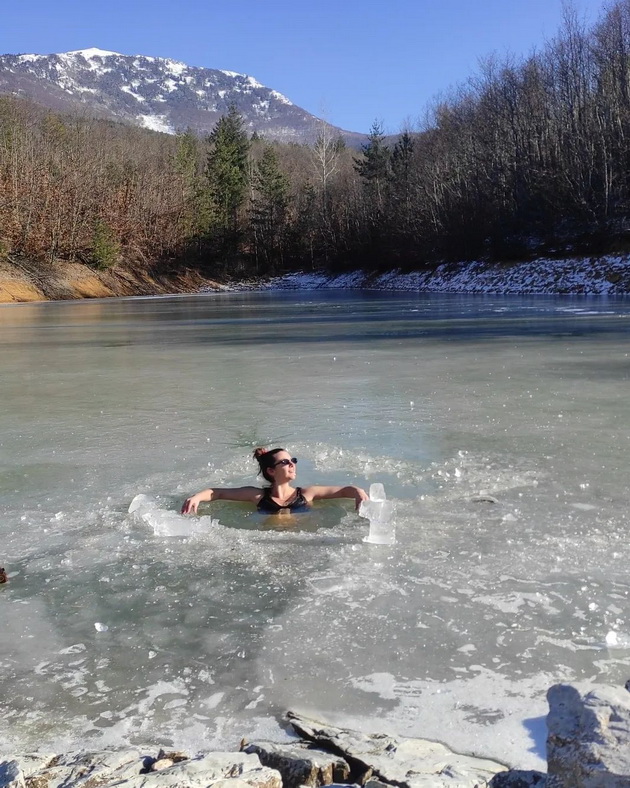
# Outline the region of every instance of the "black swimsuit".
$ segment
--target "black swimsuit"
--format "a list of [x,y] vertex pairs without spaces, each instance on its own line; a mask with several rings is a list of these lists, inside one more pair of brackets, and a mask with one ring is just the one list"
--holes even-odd
[[257,511],[268,514],[275,514],[287,510],[292,513],[306,511],[311,507],[305,498],[300,487],[296,487],[295,495],[289,503],[283,506],[280,505],[271,498],[271,488],[265,488],[262,496],[257,505]]

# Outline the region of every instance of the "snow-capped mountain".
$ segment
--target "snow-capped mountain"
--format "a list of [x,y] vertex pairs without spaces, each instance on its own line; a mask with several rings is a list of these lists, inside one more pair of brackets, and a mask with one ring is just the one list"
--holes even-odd
[[[190,128],[201,134],[211,131],[218,118],[227,112],[232,103],[238,108],[248,130],[276,140],[304,142],[312,140],[317,133],[318,119],[296,105],[280,93],[264,86],[250,76],[229,71],[196,67],[169,59],[146,56],[131,56],[92,48],[64,53],[47,55],[29,54],[0,56],[0,93],[23,96],[56,111],[75,111],[79,109],[94,116],[138,125],[161,132],[172,133]],[[362,135],[344,132],[349,141]]]

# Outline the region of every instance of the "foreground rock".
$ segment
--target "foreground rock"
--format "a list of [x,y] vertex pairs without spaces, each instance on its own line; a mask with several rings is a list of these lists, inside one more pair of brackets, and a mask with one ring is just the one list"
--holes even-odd
[[334,783],[352,783],[351,770],[347,761],[337,755],[313,748],[304,742],[288,745],[283,745],[270,742],[258,742],[243,745],[243,751],[247,753],[254,753],[259,757],[262,764],[279,771],[282,777],[283,788],[298,788],[302,786],[313,788]]
[[379,788],[379,784],[395,785],[401,788],[481,788],[488,785],[495,774],[508,770],[506,766],[494,761],[456,753],[440,743],[422,739],[395,738],[384,734],[367,734],[338,728],[289,712],[287,716],[294,728],[299,734],[325,748],[341,754],[349,763],[353,777],[367,788]]
[[[132,788],[282,788],[282,780],[279,772],[262,765],[256,754],[217,752],[175,762],[171,758],[150,758],[136,750],[90,752],[82,752],[63,755],[29,755],[10,761],[0,762],[0,788],[97,788],[116,785]],[[152,770],[153,764],[170,760],[172,765]]]
[[497,774],[490,782],[489,788],[546,788],[546,775],[537,771],[510,770],[510,771]]
[[493,760],[456,753],[438,742],[342,729],[289,711],[287,717],[295,732],[303,739],[288,743],[242,741],[240,753],[216,752],[189,758],[186,753],[161,750],[152,756],[141,750],[29,754],[0,761],[0,788],[162,788],[319,788],[323,786],[378,788],[630,788],[630,693],[625,689],[602,686],[583,696],[571,685],[556,685],[549,690],[548,737],[547,741],[548,773],[512,770]]
[[583,696],[571,685],[555,685],[548,690],[549,714],[547,720],[548,733],[547,746],[548,772],[547,788],[630,788],[630,694],[625,689],[603,686]]

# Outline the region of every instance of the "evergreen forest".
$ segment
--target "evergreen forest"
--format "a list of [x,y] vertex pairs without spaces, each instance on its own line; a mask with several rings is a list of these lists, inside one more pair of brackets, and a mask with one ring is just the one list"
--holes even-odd
[[282,144],[247,134],[237,111],[233,107],[204,139],[186,131],[173,136],[81,116],[58,115],[14,96],[0,97],[0,259],[37,261],[41,266],[62,261],[78,261],[102,270],[119,267],[168,273],[191,269],[213,278],[242,278],[296,270],[419,270],[438,262],[480,259],[505,262],[547,255],[597,254],[630,249],[630,0],[613,2],[591,29],[567,9],[562,29],[544,48],[521,60],[488,56],[468,82],[433,102],[416,126],[389,137],[375,121],[361,150],[350,149],[323,120],[312,144]]

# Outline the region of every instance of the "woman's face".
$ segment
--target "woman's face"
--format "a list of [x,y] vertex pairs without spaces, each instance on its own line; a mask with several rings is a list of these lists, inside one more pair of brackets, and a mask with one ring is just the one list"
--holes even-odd
[[274,465],[269,469],[269,473],[277,484],[281,484],[295,479],[297,469],[294,460],[287,451],[281,451],[274,455]]

